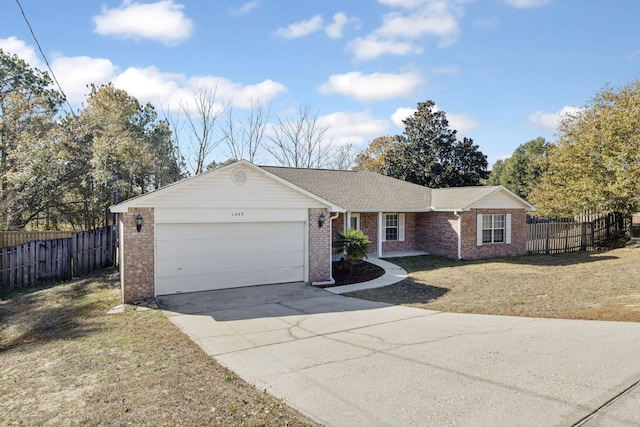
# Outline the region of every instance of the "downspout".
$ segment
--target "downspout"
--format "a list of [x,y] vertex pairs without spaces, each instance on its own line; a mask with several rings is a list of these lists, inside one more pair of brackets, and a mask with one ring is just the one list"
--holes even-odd
[[[330,250],[329,259],[329,265],[330,279],[326,281],[318,282],[313,282],[312,285],[316,286],[331,285],[335,284],[335,280],[333,277],[332,265],[333,263],[333,252],[334,251]],[[332,236],[332,223],[334,219],[337,219],[341,212],[336,212],[334,216],[329,216],[329,222],[330,236]]]
[[378,258],[382,257],[382,219],[383,217],[382,212],[378,212],[377,231],[377,254]]
[[462,260],[461,253],[461,241],[462,223],[462,219],[461,215],[459,215],[457,210],[454,210],[454,215],[457,219],[457,256],[458,260]]

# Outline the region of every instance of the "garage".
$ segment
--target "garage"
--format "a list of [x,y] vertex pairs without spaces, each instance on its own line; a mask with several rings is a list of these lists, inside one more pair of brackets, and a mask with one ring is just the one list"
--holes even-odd
[[272,283],[305,281],[306,255],[305,223],[300,221],[284,222],[194,223],[178,223],[156,224],[155,272],[156,295],[161,295],[248,286]]
[[133,302],[164,295],[270,284],[300,282],[325,283],[331,279],[331,213],[341,209],[332,203],[242,159],[236,163],[199,174],[112,206],[110,210],[118,215],[118,242],[123,302]]

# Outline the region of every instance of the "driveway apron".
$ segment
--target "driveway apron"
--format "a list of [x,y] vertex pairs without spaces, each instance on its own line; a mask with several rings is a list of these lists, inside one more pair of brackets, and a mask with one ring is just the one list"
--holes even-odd
[[191,337],[203,350],[247,381],[283,400],[318,423],[329,426],[509,426],[636,425],[640,419],[640,327],[637,323],[544,319],[446,313],[372,302],[338,295],[301,283],[289,283],[158,297],[158,301],[171,321]]

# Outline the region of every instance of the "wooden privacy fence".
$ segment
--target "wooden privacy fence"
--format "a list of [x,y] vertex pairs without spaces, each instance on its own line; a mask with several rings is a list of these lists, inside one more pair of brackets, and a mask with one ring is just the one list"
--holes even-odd
[[0,249],[0,288],[8,289],[32,286],[43,283],[64,281],[90,272],[94,270],[114,265],[115,255],[115,250],[113,229],[109,226],[101,229],[72,233],[71,237],[58,239],[38,240]]
[[553,254],[597,249],[604,246],[613,239],[623,236],[630,226],[629,217],[618,212],[597,216],[592,214],[579,216],[574,218],[527,218],[527,249],[530,254]]
[[6,231],[4,232],[0,232],[0,248],[18,245],[29,242],[39,240],[48,240],[65,238],[69,238],[74,233],[71,231]]

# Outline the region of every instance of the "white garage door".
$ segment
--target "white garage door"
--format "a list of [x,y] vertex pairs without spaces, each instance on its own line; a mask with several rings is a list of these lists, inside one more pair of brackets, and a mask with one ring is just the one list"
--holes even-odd
[[156,291],[158,295],[247,286],[262,284],[304,281],[305,255],[304,222],[272,222],[270,223],[234,223],[156,224]]

